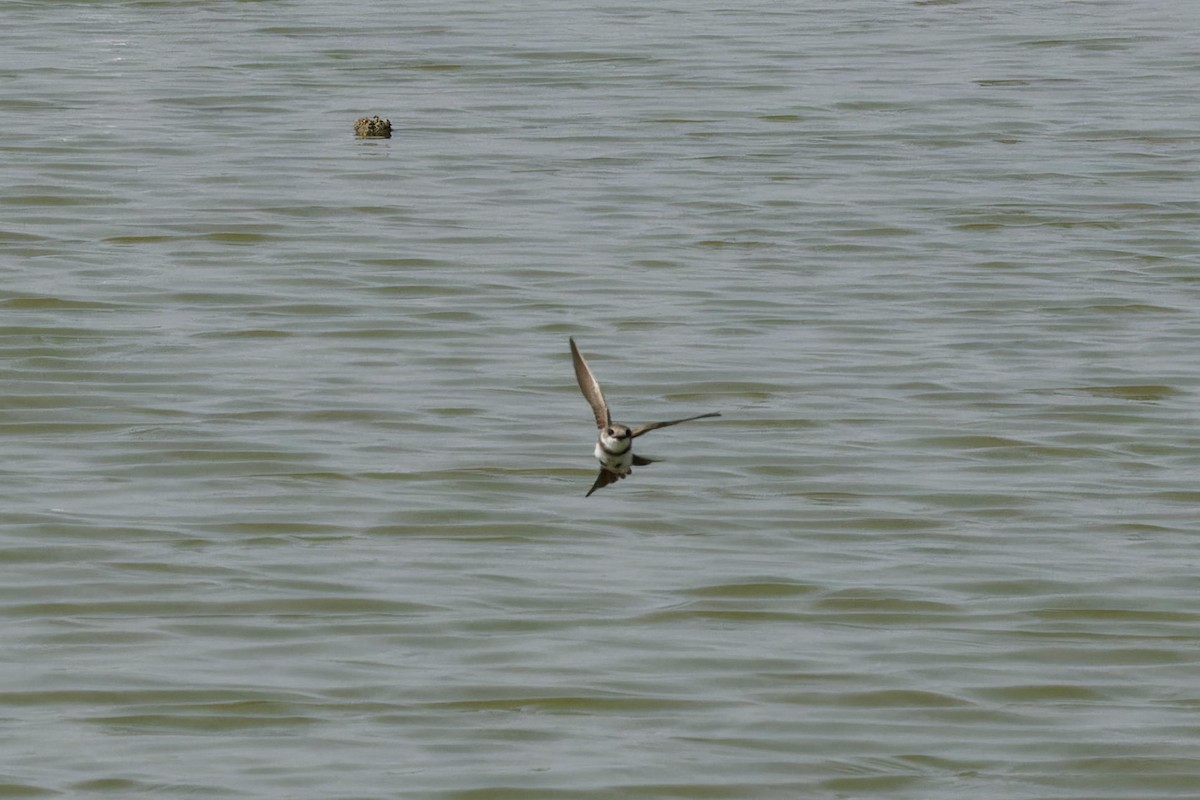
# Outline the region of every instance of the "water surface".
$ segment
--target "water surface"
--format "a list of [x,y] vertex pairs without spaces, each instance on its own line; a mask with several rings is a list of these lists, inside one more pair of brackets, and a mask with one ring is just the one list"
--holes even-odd
[[[895,2],[603,5],[343,2],[130,2],[9,2],[0,31],[0,269],[0,434],[6,454],[0,503],[0,619],[7,647],[0,663],[0,794],[11,796],[570,798],[1186,798],[1199,781],[1198,397],[1200,20],[1188,2]],[[664,460],[591,497],[593,428],[571,373],[567,336],[581,342],[620,421],[639,422],[718,410],[724,415],[639,438],[639,451]],[[392,140],[355,140],[355,117],[390,116]]]

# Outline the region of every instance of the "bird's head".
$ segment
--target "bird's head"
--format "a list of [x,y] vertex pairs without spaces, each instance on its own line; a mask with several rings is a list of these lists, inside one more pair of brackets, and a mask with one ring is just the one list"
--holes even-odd
[[623,452],[631,443],[631,429],[624,425],[612,423],[601,430],[601,440],[608,449],[619,452]]

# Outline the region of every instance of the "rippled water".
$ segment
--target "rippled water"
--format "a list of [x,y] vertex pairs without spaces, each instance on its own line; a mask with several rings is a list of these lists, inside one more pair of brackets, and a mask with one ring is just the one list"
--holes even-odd
[[[0,514],[0,796],[583,798],[1186,798],[1200,785],[1200,590],[1197,392],[1200,387],[1200,16],[1189,2],[885,2],[708,4],[145,2],[8,2],[0,29],[0,312],[2,479]],[[639,438],[639,451],[665,460],[591,497],[593,428],[571,372],[567,336],[581,342],[620,421],[639,422],[718,410],[724,415]],[[355,140],[353,119],[376,112],[393,120],[394,139]]]

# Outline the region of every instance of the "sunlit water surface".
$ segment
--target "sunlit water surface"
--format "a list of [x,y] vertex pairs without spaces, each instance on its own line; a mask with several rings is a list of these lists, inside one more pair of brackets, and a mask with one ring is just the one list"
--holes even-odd
[[[0,433],[4,455],[0,502],[0,795],[375,798],[921,798],[1193,798],[1200,783],[1200,405],[1200,17],[1191,0],[1063,2],[628,3],[76,2],[7,2],[0,31]],[[567,336],[581,342],[620,421],[641,422],[720,410],[724,416],[646,435],[637,450],[663,460],[592,496],[594,427],[571,373]],[[390,116],[392,140],[355,140],[356,116]]]

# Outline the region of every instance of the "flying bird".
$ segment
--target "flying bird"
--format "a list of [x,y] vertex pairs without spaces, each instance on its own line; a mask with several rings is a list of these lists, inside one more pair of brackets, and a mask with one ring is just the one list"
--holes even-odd
[[586,496],[631,474],[633,466],[646,466],[656,460],[636,455],[632,452],[632,443],[634,439],[650,431],[697,419],[722,416],[718,413],[707,413],[676,420],[648,423],[631,427],[613,422],[609,408],[600,387],[589,366],[579,351],[573,339],[569,338],[575,374],[580,388],[593,411],[599,435],[594,454],[601,466],[598,477]]

